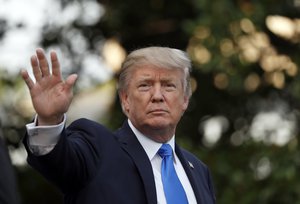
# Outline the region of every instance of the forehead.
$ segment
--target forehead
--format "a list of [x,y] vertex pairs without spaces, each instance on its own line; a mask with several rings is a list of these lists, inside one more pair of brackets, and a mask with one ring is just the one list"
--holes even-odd
[[179,80],[183,78],[184,73],[183,70],[176,68],[171,68],[157,67],[149,65],[144,66],[134,67],[132,70],[132,76],[131,74],[132,79],[147,79],[159,77],[161,79],[171,80],[172,79],[174,80],[179,79]]

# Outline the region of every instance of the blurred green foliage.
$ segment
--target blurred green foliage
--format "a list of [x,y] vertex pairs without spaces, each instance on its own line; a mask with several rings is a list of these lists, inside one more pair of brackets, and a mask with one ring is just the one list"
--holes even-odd
[[[262,1],[238,0],[229,1],[219,0],[160,0],[138,1],[106,0],[100,2],[106,10],[104,16],[94,25],[84,26],[74,22],[73,27],[81,31],[88,42],[91,50],[96,49],[94,43],[96,38],[115,39],[128,51],[140,47],[152,45],[168,46],[187,50],[193,60],[194,68],[192,73],[194,90],[189,107],[178,128],[177,141],[186,148],[193,152],[211,168],[217,194],[218,204],[230,204],[235,203],[246,204],[255,203],[260,204],[273,203],[295,204],[300,203],[300,184],[299,180],[300,152],[298,145],[299,135],[298,131],[300,86],[299,69],[300,64],[299,49],[299,36],[300,0],[266,0]],[[42,178],[29,168],[18,169],[20,189],[24,204],[41,203],[61,203],[60,194]],[[9,122],[2,122],[4,132],[11,146],[17,149],[24,130],[24,124],[30,121],[30,116],[22,115],[16,107],[4,101],[1,105],[2,112],[6,114]],[[259,140],[253,136],[253,125],[260,113],[272,113],[277,112],[284,122],[289,121],[295,125],[289,129],[284,128],[284,124],[279,123],[274,129],[267,129]],[[279,16],[288,17],[294,25],[294,36],[284,37],[270,28],[268,18]],[[224,123],[220,138],[210,144],[205,138],[205,123],[216,116],[222,116]],[[20,78],[1,73],[0,99],[7,98],[7,91],[17,92],[24,91]],[[117,98],[115,104],[105,121],[106,125],[112,129],[118,128],[124,119]],[[66,43],[61,38],[63,30],[46,28],[41,45],[46,46]],[[284,135],[290,139],[284,144],[273,142],[274,137],[279,137],[278,131],[292,130]],[[64,7],[73,1],[62,1]],[[51,40],[49,40],[47,32],[51,32]],[[280,30],[285,28],[278,23]]]

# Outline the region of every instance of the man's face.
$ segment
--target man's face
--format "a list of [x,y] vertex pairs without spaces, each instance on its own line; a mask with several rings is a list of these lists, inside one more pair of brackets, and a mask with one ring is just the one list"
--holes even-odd
[[184,79],[183,70],[175,69],[164,69],[151,66],[142,66],[144,67],[133,68],[132,72],[130,76],[128,88],[121,95],[121,100],[128,117],[136,128],[144,134],[159,142],[164,142],[170,139],[175,132],[176,127],[183,113],[186,109],[188,105],[188,98],[184,93],[184,88],[183,83]]

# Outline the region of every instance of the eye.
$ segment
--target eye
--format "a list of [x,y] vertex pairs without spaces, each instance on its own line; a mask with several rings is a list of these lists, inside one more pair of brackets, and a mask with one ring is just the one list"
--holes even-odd
[[138,90],[142,91],[146,91],[149,90],[150,86],[150,84],[148,83],[142,83],[138,85]]
[[167,83],[166,82],[165,87],[167,91],[172,91],[176,89],[176,85],[173,83]]

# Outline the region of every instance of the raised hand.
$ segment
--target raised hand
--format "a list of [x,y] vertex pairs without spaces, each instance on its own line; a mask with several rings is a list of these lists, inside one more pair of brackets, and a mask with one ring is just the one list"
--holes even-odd
[[31,56],[31,64],[33,72],[36,82],[33,81],[26,70],[22,70],[21,73],[22,77],[26,84],[29,89],[33,105],[36,112],[38,116],[38,125],[54,125],[62,122],[63,114],[66,113],[71,103],[73,96],[73,90],[72,90],[77,78],[76,74],[69,75],[65,81],[64,81],[61,74],[60,67],[57,55],[54,51],[50,53],[51,65],[52,73],[50,72],[49,65],[43,50],[41,49],[36,49],[36,55]]

